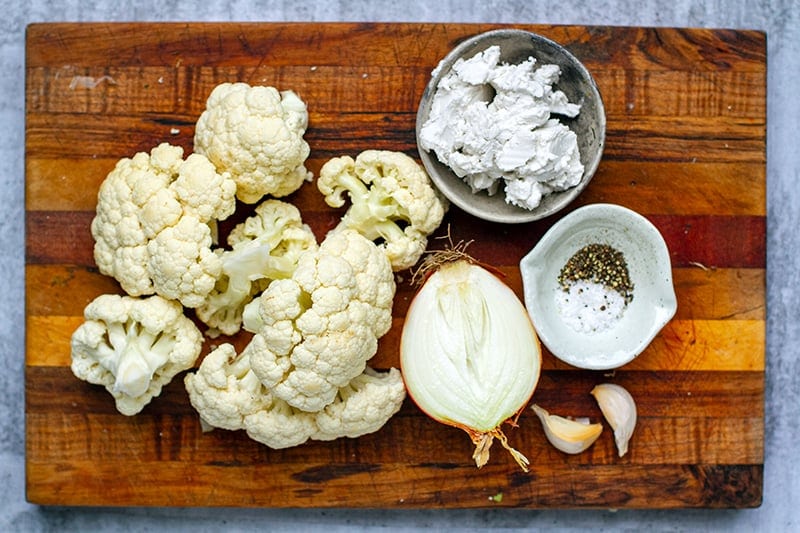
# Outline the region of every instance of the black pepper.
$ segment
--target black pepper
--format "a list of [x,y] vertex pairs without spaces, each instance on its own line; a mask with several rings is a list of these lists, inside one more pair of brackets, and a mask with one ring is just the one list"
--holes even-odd
[[633,299],[633,285],[631,281],[626,261],[622,252],[606,244],[592,243],[578,250],[566,263],[562,268],[558,277],[558,282],[566,292],[572,284],[578,281],[586,281],[602,285],[607,289],[616,291],[623,297],[626,304]]

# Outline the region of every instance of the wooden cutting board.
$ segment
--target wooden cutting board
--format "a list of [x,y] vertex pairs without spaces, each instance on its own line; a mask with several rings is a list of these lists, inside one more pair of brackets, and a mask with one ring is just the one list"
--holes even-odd
[[[670,250],[679,305],[676,316],[638,359],[613,373],[578,371],[544,353],[544,370],[533,400],[561,415],[602,417],[589,391],[595,384],[609,380],[627,387],[638,402],[639,420],[628,455],[618,458],[609,427],[593,447],[578,456],[566,456],[548,445],[536,418],[528,409],[508,439],[533,462],[527,475],[497,446],[488,465],[478,471],[471,460],[471,445],[465,433],[430,421],[410,402],[379,432],[354,440],[315,442],[283,451],[270,450],[239,433],[219,430],[204,435],[179,378],[137,417],[121,416],[104,390],[75,379],[70,370],[69,339],[89,301],[103,292],[120,292],[116,282],[100,275],[93,263],[90,229],[98,186],[117,160],[168,141],[191,150],[194,124],[213,86],[229,80],[295,90],[309,105],[309,168],[315,172],[331,157],[373,149],[400,150],[417,157],[414,133],[415,110],[433,67],[460,40],[498,26],[459,24],[97,24],[39,24],[28,27],[26,78],[26,456],[28,500],[37,504],[86,505],[439,508],[496,507],[588,507],[611,508],[757,507],[762,500],[764,443],[766,156],[766,35],[757,31],[556,26],[522,26],[565,45],[584,62],[599,83],[608,116],[607,147],[595,179],[570,209],[594,202],[615,202],[642,213],[662,231]],[[561,215],[518,227],[484,223],[453,208],[446,218],[455,239],[474,239],[470,252],[505,272],[509,284],[522,296],[517,262]],[[371,363],[380,369],[398,364],[398,337],[413,290],[407,276],[398,286],[394,326]],[[291,197],[319,237],[335,224],[339,213],[327,208],[312,184]]]

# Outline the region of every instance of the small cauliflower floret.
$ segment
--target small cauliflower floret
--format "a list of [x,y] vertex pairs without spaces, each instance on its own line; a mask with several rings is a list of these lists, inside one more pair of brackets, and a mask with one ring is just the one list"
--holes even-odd
[[290,277],[295,270],[300,254],[308,250],[316,250],[317,244],[313,231],[302,221],[300,212],[294,205],[274,199],[263,201],[256,209],[255,214],[236,226],[227,237],[231,250],[217,249],[216,253],[220,257],[222,270],[214,288],[201,306],[197,308],[197,317],[212,328],[208,333],[214,337],[220,332],[226,335],[233,335],[241,329],[243,308],[272,281]]
[[278,398],[258,380],[250,366],[251,356],[254,351],[251,342],[239,356],[231,344],[223,344],[207,355],[196,372],[186,375],[184,382],[192,405],[198,413],[203,425],[230,430],[245,430],[250,438],[276,450],[300,445],[310,439],[326,441],[344,437],[353,438],[379,430],[400,408],[405,397],[405,388],[399,371],[395,369],[383,374],[368,368],[339,390],[332,403],[323,410],[315,413],[303,411]]
[[201,353],[202,335],[192,321],[183,314],[183,308],[176,302],[167,300],[157,295],[144,298],[106,294],[99,296],[84,309],[85,322],[75,330],[71,339],[71,369],[75,376],[90,383],[105,386],[115,399],[118,411],[129,416],[140,412],[178,373],[191,367]]
[[388,255],[394,271],[406,269],[416,264],[426,248],[428,235],[438,228],[448,207],[448,203],[433,186],[425,170],[413,159],[401,152],[369,150],[361,153],[354,160],[348,156],[334,158],[325,163],[321,169],[317,185],[327,204],[333,207],[341,207],[345,204],[344,193],[350,197],[351,205],[335,230],[347,228],[356,230],[371,241],[381,241],[379,246]]
[[227,173],[218,173],[207,157],[194,153],[189,155],[181,166],[172,187],[177,200],[182,205],[184,214],[193,215],[203,222],[209,221],[224,220],[234,212],[235,183]]
[[139,152],[134,157],[121,159],[104,180],[99,189],[95,216],[90,226],[94,242],[94,259],[101,273],[114,277],[129,296],[158,294],[168,299],[177,299],[187,307],[198,306],[213,287],[220,268],[219,259],[211,251],[211,225],[230,216],[235,208],[235,182],[226,174],[219,174],[204,156],[193,154],[183,161],[183,148],[162,143],[149,153]]
[[353,230],[343,230],[328,235],[317,251],[303,253],[291,278],[275,281],[249,306],[245,316],[245,327],[256,334],[248,347],[251,352],[251,366],[261,380],[275,395],[293,407],[310,412],[319,411],[335,400],[338,389],[363,372],[367,361],[377,352],[377,340],[391,327],[391,307],[395,286],[390,264],[373,243]]
[[378,430],[399,410],[406,396],[406,391],[400,371],[394,368],[385,373],[378,372],[367,366],[364,372],[338,391],[336,399],[315,416],[318,431],[311,437],[316,440],[331,440],[343,437],[355,438]]
[[187,374],[184,381],[191,405],[195,408],[203,422],[209,426],[230,430],[243,429],[245,417],[271,406],[272,398],[269,392],[251,370],[249,362],[249,354],[246,350],[238,357],[232,344],[225,343],[213,350],[204,358],[196,372]]
[[250,366],[250,347],[237,356],[233,345],[226,343],[221,345],[206,356],[197,371],[186,375],[184,382],[191,404],[199,414],[202,423],[210,429],[245,430],[250,438],[275,449],[287,448],[301,444],[308,440],[317,430],[313,415],[296,410],[281,400],[274,397],[255,375]]
[[249,416],[245,420],[244,428],[250,438],[267,446],[274,449],[282,449],[297,446],[306,442],[316,432],[317,428],[313,413],[304,412],[292,407],[287,402],[273,397],[273,401],[268,409],[263,409]]
[[308,115],[305,103],[292,91],[279,91],[273,87],[253,86],[240,82],[221,84],[214,88],[208,98],[205,109],[197,121],[194,139],[195,152],[206,155],[219,172],[229,172],[237,184],[236,197],[248,204],[256,203],[265,195],[283,197],[297,190],[311,175],[304,165],[311,150],[303,137],[308,124]]

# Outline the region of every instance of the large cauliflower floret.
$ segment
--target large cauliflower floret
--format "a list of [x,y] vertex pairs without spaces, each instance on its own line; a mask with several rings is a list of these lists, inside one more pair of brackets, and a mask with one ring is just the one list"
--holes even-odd
[[229,172],[237,184],[236,196],[244,203],[257,203],[265,195],[283,197],[297,190],[311,175],[304,165],[311,150],[303,137],[308,124],[308,113],[305,103],[292,91],[279,91],[273,87],[253,86],[240,82],[219,84],[210,94],[205,109],[197,121],[194,139],[194,150],[208,157],[220,172]]
[[305,252],[300,258],[292,278],[274,281],[245,312],[245,328],[256,333],[248,347],[251,351],[250,365],[261,380],[276,396],[295,408],[312,412],[321,410],[335,399],[338,389],[363,372],[367,361],[377,352],[377,340],[391,327],[391,308],[395,286],[390,264],[373,243],[351,229],[329,234],[316,252]]
[[400,408],[405,397],[405,390],[401,376],[397,368],[383,374],[368,368],[338,391],[332,403],[317,413],[302,411],[277,398],[255,377],[250,365],[250,359],[253,349],[249,344],[239,356],[231,344],[223,344],[207,355],[196,372],[188,374],[184,381],[191,403],[205,425],[230,430],[245,430],[249,437],[273,449],[281,449],[299,445],[309,440],[332,440],[344,437],[353,438],[379,430]]
[[272,281],[290,277],[295,270],[300,254],[308,250],[316,250],[318,246],[313,231],[302,221],[300,212],[294,205],[278,200],[271,199],[263,202],[256,208],[255,214],[233,228],[228,237],[229,250],[219,249],[215,251],[221,260],[221,275],[217,278],[215,286],[202,305],[197,308],[197,317],[213,329],[208,332],[213,336],[220,332],[227,335],[234,335],[241,328],[243,308]]
[[73,334],[71,340],[71,368],[76,377],[90,383],[105,386],[115,399],[117,408],[122,414],[133,415],[141,411],[177,373],[192,367],[201,352],[202,334],[192,321],[183,314],[183,309],[179,304],[156,295],[144,298],[106,294],[97,297],[84,310],[85,321]]
[[162,143],[149,153],[139,152],[134,157],[121,159],[100,186],[95,216],[90,227],[94,240],[94,259],[101,273],[114,277],[131,297],[157,293],[168,299],[176,299],[189,308],[199,305],[212,288],[220,269],[219,259],[211,252],[211,225],[230,216],[235,208],[235,182],[226,174],[219,174],[204,156],[192,154],[183,161],[183,148]]
[[369,150],[361,153],[354,160],[348,156],[334,158],[325,163],[321,169],[317,185],[327,204],[333,207],[341,207],[345,204],[344,193],[349,196],[351,204],[336,229],[347,228],[356,230],[372,241],[383,241],[378,245],[388,255],[394,271],[406,269],[416,264],[427,246],[427,237],[439,226],[448,207],[448,203],[433,186],[426,172],[415,160],[401,152]]
[[[326,256],[340,259],[348,264],[355,278],[356,299],[350,305],[354,307],[364,307],[364,313],[368,315],[373,334],[379,338],[388,332],[392,324],[392,308],[396,287],[391,267],[387,268],[387,258],[375,244],[353,230],[344,230],[327,236],[323,242],[324,250],[316,257],[320,261],[327,261]],[[320,284],[324,286],[324,273],[322,278],[309,277],[312,272],[309,268],[300,272],[297,278],[305,290]],[[317,268],[324,268],[324,264],[317,264]]]

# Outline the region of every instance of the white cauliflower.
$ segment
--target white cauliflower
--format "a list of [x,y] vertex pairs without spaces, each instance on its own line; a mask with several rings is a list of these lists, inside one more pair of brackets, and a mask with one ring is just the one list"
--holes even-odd
[[427,236],[440,226],[449,204],[433,186],[425,170],[412,158],[401,152],[378,150],[370,150],[360,153],[354,161],[349,155],[331,159],[322,166],[316,185],[331,207],[341,207],[346,202],[342,195],[346,192],[350,199],[351,205],[334,231],[344,228],[354,229],[372,241],[379,242],[379,246],[389,257],[393,270],[397,271],[412,267],[419,260],[427,245]]
[[101,273],[114,277],[131,297],[158,294],[168,299],[176,299],[187,307],[195,307],[202,303],[213,287],[221,268],[220,259],[211,251],[212,237],[210,225],[231,215],[235,207],[235,183],[226,173],[219,174],[204,156],[192,154],[183,161],[183,148],[162,143],[149,153],[141,152],[132,157],[120,160],[102,183],[99,189],[95,216],[90,226],[94,241],[94,259]]
[[355,438],[378,430],[399,410],[407,394],[400,370],[393,368],[383,374],[367,366],[364,372],[339,389],[336,399],[315,415],[317,431],[312,437],[317,440],[331,440],[343,437]]
[[205,356],[196,372],[187,374],[183,380],[192,405],[199,414],[203,422],[210,426],[230,430],[243,429],[245,417],[270,407],[272,403],[272,397],[249,366],[249,356],[246,350],[238,357],[232,344],[224,343]]
[[235,431],[244,429],[251,438],[277,450],[305,443],[316,430],[312,414],[297,411],[281,400],[274,397],[255,375],[250,366],[250,352],[247,348],[238,356],[231,344],[225,343],[209,353],[203,360],[196,372],[187,374],[184,381],[191,405],[196,409],[204,426]]
[[118,411],[129,416],[138,413],[160,393],[163,386],[170,382],[176,374],[193,366],[201,351],[202,335],[192,321],[183,314],[183,309],[179,304],[156,295],[144,298],[106,294],[98,297],[88,304],[84,311],[85,322],[75,330],[71,339],[71,369],[75,376],[92,384],[103,385],[114,397]]
[[197,121],[194,138],[194,151],[208,157],[220,172],[229,172],[237,184],[236,197],[248,204],[256,203],[265,195],[283,197],[297,190],[305,180],[311,180],[311,174],[304,166],[311,149],[303,137],[308,124],[308,115],[305,103],[292,91],[279,91],[273,87],[253,86],[240,82],[219,84],[210,94],[204,110]]
[[222,263],[222,272],[207,299],[196,311],[198,318],[212,328],[208,333],[214,337],[219,332],[228,335],[236,334],[241,326],[243,308],[273,280],[287,278],[294,272],[300,254],[308,250],[316,250],[318,246],[314,235],[310,228],[302,222],[300,211],[293,205],[279,200],[269,199],[261,203],[255,210],[255,214],[233,228],[228,237],[229,250],[216,249]]
[[272,393],[293,407],[312,412],[321,410],[335,399],[338,388],[343,387],[364,370],[366,363],[377,351],[378,339],[391,328],[391,311],[395,288],[394,279],[389,261],[376,245],[352,229],[328,234],[317,251],[305,252],[299,259],[297,268],[291,278],[273,281],[257,300],[253,301],[245,312],[245,328],[256,333],[248,347],[251,353],[250,363],[256,374]]
[[245,419],[244,429],[250,438],[267,446],[274,449],[281,449],[300,445],[312,438],[316,431],[316,426],[313,413],[304,412],[292,407],[282,400],[273,397],[273,402],[269,409],[261,410]]
[[245,430],[249,437],[273,449],[279,449],[297,446],[309,440],[332,440],[344,437],[353,438],[379,430],[400,408],[405,397],[405,388],[400,373],[396,368],[382,374],[367,367],[364,372],[339,390],[332,403],[323,410],[316,413],[302,411],[277,398],[255,377],[250,365],[252,350],[249,345],[238,356],[231,344],[223,344],[206,356],[195,373],[187,374],[184,380],[191,404],[197,411],[203,423],[215,427],[230,430]]

